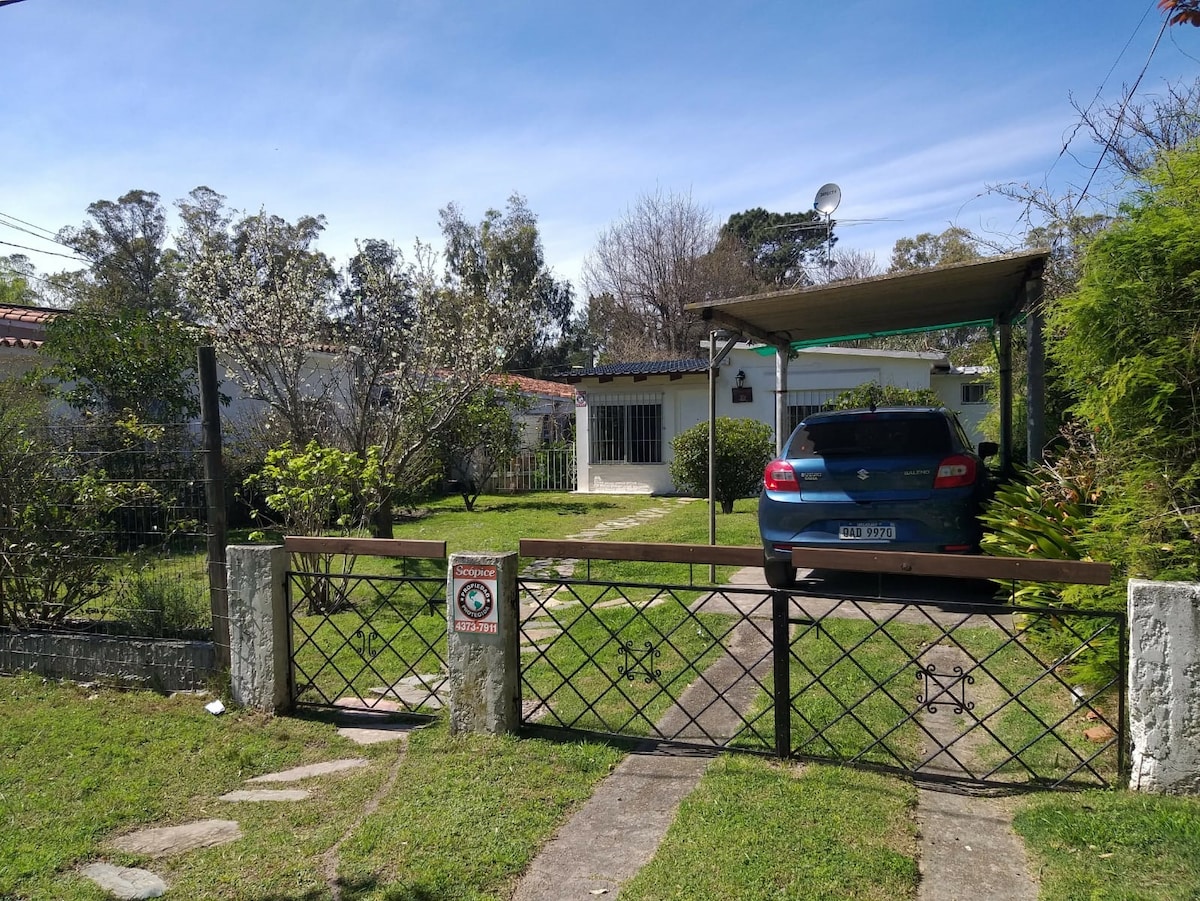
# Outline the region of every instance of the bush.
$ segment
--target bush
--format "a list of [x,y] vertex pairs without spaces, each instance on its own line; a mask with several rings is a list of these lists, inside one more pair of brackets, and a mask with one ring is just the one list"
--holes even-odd
[[[761,485],[763,469],[774,453],[773,432],[769,425],[755,420],[721,417],[715,421],[715,493],[723,513],[732,513],[736,499],[756,495]],[[670,467],[672,477],[678,490],[696,496],[707,496],[709,481],[708,459],[709,455],[708,423],[701,423],[677,435],[672,445],[674,454]]]
[[834,398],[830,405],[831,410],[847,410],[867,408],[874,406],[907,406],[940,407],[944,405],[941,397],[932,389],[912,389],[870,382],[842,392]]

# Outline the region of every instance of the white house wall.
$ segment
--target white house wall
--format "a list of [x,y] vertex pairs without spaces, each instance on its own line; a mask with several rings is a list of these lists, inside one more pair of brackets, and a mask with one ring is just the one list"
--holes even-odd
[[[676,490],[669,471],[673,440],[679,433],[708,419],[708,386],[706,374],[690,373],[674,380],[664,375],[633,382],[633,376],[615,376],[608,383],[589,378],[577,385],[576,430],[580,493],[640,494],[671,494]],[[815,348],[801,351],[788,364],[788,393],[796,403],[804,403],[803,391],[833,394],[871,382],[912,389],[943,388],[947,407],[963,411],[964,424],[975,441],[980,440],[978,425],[991,405],[961,405],[961,382],[978,381],[978,376],[962,376],[952,383],[952,376],[930,376],[934,363],[944,363],[944,357],[936,353],[892,353],[855,349]],[[662,464],[591,463],[590,410],[597,398],[631,395],[649,392],[662,393]],[[721,364],[716,386],[716,416],[753,419],[775,427],[775,357],[739,346]],[[738,371],[745,373],[745,386],[752,390],[752,402],[734,403],[732,397]]]

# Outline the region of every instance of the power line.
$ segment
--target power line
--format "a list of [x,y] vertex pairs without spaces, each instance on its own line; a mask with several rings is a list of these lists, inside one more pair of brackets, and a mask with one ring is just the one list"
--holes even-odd
[[80,257],[51,251],[44,250],[10,242],[0,240],[0,245],[17,248],[37,253],[60,257],[83,263],[88,263],[89,261]]
[[1126,110],[1147,70],[1159,45],[1169,23],[1169,17],[1164,17],[1163,23],[1144,64],[1138,76],[1122,101],[1117,117],[1114,121],[1112,130],[1101,151],[1100,155],[1075,203],[1071,207],[1069,215],[1072,218],[1082,202],[1102,164],[1107,153],[1112,147],[1123,121]]
[[55,240],[57,244],[57,232],[50,230],[7,213],[0,212],[0,218],[8,219],[48,235],[50,240]]

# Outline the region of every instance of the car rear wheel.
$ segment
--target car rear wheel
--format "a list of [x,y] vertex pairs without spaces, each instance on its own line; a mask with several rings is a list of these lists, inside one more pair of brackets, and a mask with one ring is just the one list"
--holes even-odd
[[785,561],[767,559],[764,563],[764,577],[769,587],[779,589],[792,587],[795,583],[797,569]]

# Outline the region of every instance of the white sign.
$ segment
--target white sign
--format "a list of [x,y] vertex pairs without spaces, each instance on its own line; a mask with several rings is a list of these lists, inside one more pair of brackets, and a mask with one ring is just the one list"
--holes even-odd
[[473,564],[454,564],[452,578],[452,611],[453,631],[471,633],[496,634],[498,630],[497,605],[496,601],[497,593],[498,569],[495,565]]

